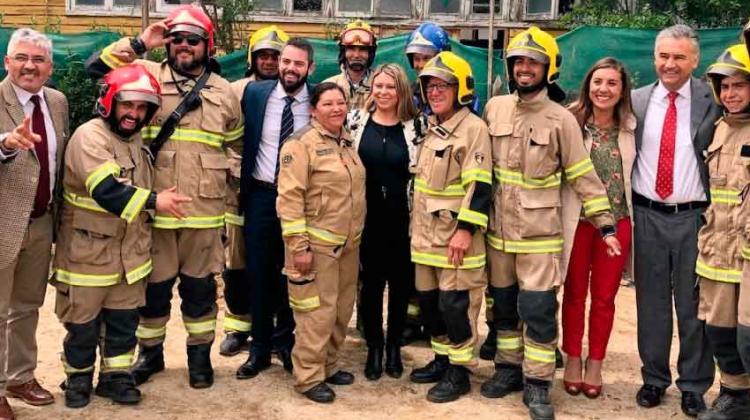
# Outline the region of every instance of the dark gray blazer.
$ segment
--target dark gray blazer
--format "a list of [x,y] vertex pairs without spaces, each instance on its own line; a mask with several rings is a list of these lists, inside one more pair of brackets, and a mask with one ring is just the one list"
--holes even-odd
[[[715,123],[722,115],[722,111],[715,103],[709,86],[705,81],[692,77],[691,82],[691,123],[690,132],[694,147],[702,182],[706,196],[710,199],[708,170],[704,154],[713,138]],[[642,137],[644,129],[644,123],[651,95],[658,82],[654,82],[631,92],[632,107],[637,120],[635,136],[637,153],[641,152]]]

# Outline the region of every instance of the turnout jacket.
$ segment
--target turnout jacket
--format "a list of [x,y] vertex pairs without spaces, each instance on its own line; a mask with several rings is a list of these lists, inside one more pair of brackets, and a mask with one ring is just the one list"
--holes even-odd
[[352,84],[344,68],[343,67],[341,73],[330,77],[324,80],[324,82],[332,82],[337,84],[344,90],[349,107],[349,110],[363,109],[366,102],[370,94],[371,88],[371,84],[370,77],[371,73],[369,70],[358,86],[355,88]]
[[153,209],[155,197],[151,190],[153,172],[151,164],[139,134],[123,139],[111,131],[107,122],[99,117],[80,126],[72,136],[65,151],[63,175],[63,204],[53,267],[54,281],[74,286],[93,287],[105,287],[125,282],[132,284],[146,277],[151,271],[151,229],[147,222],[151,217],[146,211],[147,201]]
[[[174,133],[163,146],[155,158],[155,171],[154,190],[159,191],[176,186],[177,192],[192,198],[192,202],[183,204],[188,217],[181,219],[157,213],[153,227],[165,229],[192,228],[219,228],[224,226],[225,204],[229,166],[225,148],[231,145],[241,156],[241,139],[244,129],[239,100],[232,91],[229,82],[213,72],[200,92],[201,102],[199,107],[185,114],[178,123]],[[141,134],[145,142],[155,139],[162,125],[194,85],[195,81],[175,72],[165,60],[159,63],[139,59],[134,61],[144,66],[159,81],[162,91],[162,103],[150,124],[144,127]],[[124,38],[97,52],[87,63],[87,71],[93,75],[103,75],[111,69],[128,64],[115,56],[113,52],[129,52],[131,57],[136,57],[128,38]]]

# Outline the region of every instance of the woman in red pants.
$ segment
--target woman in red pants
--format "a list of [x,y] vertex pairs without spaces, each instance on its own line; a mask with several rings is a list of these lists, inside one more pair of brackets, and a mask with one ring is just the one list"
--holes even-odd
[[[630,179],[635,157],[634,122],[630,100],[630,82],[622,63],[610,57],[599,60],[589,71],[585,78],[578,101],[571,105],[570,109],[576,117],[584,134],[585,143],[595,167],[607,190],[612,210],[616,220],[616,235],[624,251],[619,255],[609,255],[597,228],[581,217],[581,204],[562,207],[576,212],[568,216],[580,217],[571,250],[566,246],[570,256],[565,284],[562,308],[563,350],[568,356],[564,377],[565,390],[573,395],[583,392],[587,397],[596,398],[602,391],[602,365],[613,324],[615,308],[615,298],[622,273],[629,258],[631,243],[631,190]],[[585,305],[589,289],[591,293],[591,304],[589,314],[589,349],[585,369],[581,359],[585,320]],[[564,200],[575,201],[574,196],[564,193]]]

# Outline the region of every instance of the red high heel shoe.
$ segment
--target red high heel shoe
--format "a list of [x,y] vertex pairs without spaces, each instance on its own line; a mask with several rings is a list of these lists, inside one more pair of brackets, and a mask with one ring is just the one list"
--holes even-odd
[[591,385],[584,382],[581,384],[582,386],[581,390],[585,396],[591,399],[595,399],[599,397],[601,393],[602,389],[602,385]]
[[570,382],[563,380],[564,388],[567,393],[573,396],[579,395],[583,389],[585,383],[581,382]]

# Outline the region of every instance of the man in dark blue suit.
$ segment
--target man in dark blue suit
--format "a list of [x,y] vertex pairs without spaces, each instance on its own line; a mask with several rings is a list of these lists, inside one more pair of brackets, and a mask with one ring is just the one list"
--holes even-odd
[[272,348],[276,351],[286,370],[292,372],[291,351],[294,341],[294,319],[288,301],[286,279],[281,273],[284,261],[284,252],[280,224],[275,207],[277,194],[278,152],[287,136],[308,124],[310,118],[309,101],[311,88],[307,83],[307,78],[314,68],[312,46],[302,38],[293,38],[288,41],[279,58],[279,79],[256,82],[247,86],[243,95],[242,106],[246,120],[241,176],[241,206],[245,217],[244,232],[247,260],[247,271],[251,281],[252,339],[249,358],[236,372],[237,379],[249,379],[270,366]]

